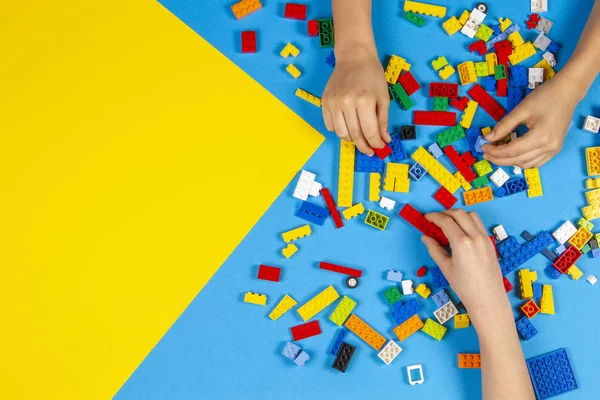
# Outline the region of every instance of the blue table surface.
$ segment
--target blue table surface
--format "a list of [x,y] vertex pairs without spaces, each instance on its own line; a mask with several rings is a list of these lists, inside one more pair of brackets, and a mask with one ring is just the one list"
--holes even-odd
[[[336,303],[317,315],[324,333],[297,343],[312,357],[302,369],[279,354],[290,337],[289,327],[303,323],[295,309],[274,322],[266,316],[286,292],[302,304],[329,285],[359,302],[354,312],[388,339],[395,338],[391,310],[382,293],[393,284],[385,280],[385,270],[398,269],[417,282],[416,271],[421,265],[434,266],[416,231],[397,215],[399,206],[392,212],[380,209],[376,203],[367,202],[368,174],[356,174],[353,200],[391,217],[385,233],[365,225],[360,218],[347,222],[345,228],[336,230],[329,218],[323,227],[313,225],[313,235],[298,242],[299,252],[287,261],[279,252],[284,245],[280,233],[305,223],[293,215],[300,202],[292,197],[296,178],[287,187],[116,395],[116,399],[251,399],[400,398],[404,396],[447,399],[480,398],[481,392],[480,371],[457,369],[457,352],[479,352],[474,328],[455,330],[450,322],[447,334],[440,343],[420,331],[400,344],[404,351],[389,367],[378,359],[375,351],[352,333],[345,338],[358,349],[345,375],[331,368],[334,358],[327,353],[339,328],[327,319]],[[293,95],[298,86],[320,96],[332,70],[324,61],[331,50],[319,48],[318,39],[306,36],[306,22],[283,19],[284,1],[264,0],[262,10],[237,22],[229,8],[234,1],[162,0],[162,4],[328,138],[305,165],[336,197],[339,141],[324,129],[320,110]],[[524,229],[536,235],[543,230],[555,230],[566,218],[576,222],[585,203],[584,186],[586,175],[584,148],[595,145],[596,137],[579,129],[586,115],[598,113],[593,99],[600,91],[597,82],[577,109],[562,152],[540,170],[545,196],[531,199],[521,194],[470,207],[479,213],[487,227],[502,223],[509,233],[518,237]],[[599,273],[594,261],[586,256],[577,264],[585,275],[577,282],[566,276],[555,282],[542,273],[549,262],[540,254],[523,266],[538,271],[539,282],[553,284],[556,315],[539,315],[532,319],[540,334],[522,345],[527,359],[566,346],[580,388],[561,396],[565,399],[597,398],[599,391],[596,380],[600,353],[596,338],[600,323],[596,305],[600,304],[599,287],[587,284],[585,276]],[[442,54],[454,65],[465,60],[482,60],[466,50],[471,40],[460,34],[449,38],[440,26],[445,19],[428,18],[422,30],[401,19],[401,1],[375,1],[373,16],[380,58],[396,53],[412,64],[411,71],[423,86],[439,79],[429,63]],[[560,70],[574,49],[593,1],[550,0],[550,12],[543,14],[556,22],[549,36],[563,46],[557,56]],[[412,184],[410,194],[385,193],[400,203],[409,202],[423,212],[442,209],[431,196],[439,186],[428,176]],[[488,25],[499,17],[508,17],[524,26],[529,10],[529,0],[489,1]],[[365,270],[358,289],[346,289],[343,276],[318,269],[318,262],[323,260]],[[240,54],[239,32],[248,29],[258,30],[258,54]],[[280,283],[257,280],[258,264],[281,266],[283,270]],[[418,127],[418,139],[406,147],[409,154],[420,145],[429,145],[440,128]],[[425,384],[409,386],[404,367],[413,364],[423,364]],[[331,16],[329,1],[309,1],[309,19]],[[413,115],[392,104],[390,115],[391,126],[410,124]],[[243,303],[246,290],[268,294],[267,308]],[[448,5],[448,15],[460,15],[464,9],[471,9],[475,3],[438,0],[434,3]],[[289,40],[302,51],[297,59],[282,60],[278,53]],[[424,90],[412,96],[418,109],[432,109],[432,101]],[[422,318],[432,317],[434,301],[419,298]],[[285,71],[285,66],[293,61],[304,73],[296,82]],[[479,109],[472,126],[486,126],[494,123],[486,113]],[[517,318],[522,302],[514,291],[509,294]],[[523,29],[524,39],[533,40],[538,33]],[[244,193],[240,193],[240,209],[228,213],[243,212]],[[524,64],[530,66],[541,58],[540,53]],[[199,239],[200,248],[210,252],[210,246]],[[518,289],[518,283],[514,273],[508,276]],[[431,286],[430,273],[422,281]],[[466,150],[466,143],[459,143],[459,150]],[[322,198],[310,201],[322,205]],[[457,82],[456,75],[448,81]]]

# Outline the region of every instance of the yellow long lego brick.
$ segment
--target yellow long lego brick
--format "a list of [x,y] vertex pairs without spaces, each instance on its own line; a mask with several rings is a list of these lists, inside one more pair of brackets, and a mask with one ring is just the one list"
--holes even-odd
[[321,107],[321,99],[318,97],[302,89],[298,88],[295,93],[296,96],[301,98],[310,103],[318,107]]
[[408,71],[410,68],[410,64],[406,63],[405,59],[396,55],[392,55],[389,61],[385,71],[385,77],[387,82],[393,85],[396,83],[399,76],[402,70]]
[[583,276],[583,272],[575,265],[573,265],[567,270],[567,274],[574,280],[577,280],[581,278]]
[[454,174],[454,176],[459,182],[463,189],[463,190],[468,191],[472,189],[472,185],[467,181],[461,173],[462,172],[458,171]]
[[470,128],[476,111],[478,106],[478,103],[472,100],[469,100],[464,112],[461,118],[460,124],[463,128],[468,129]]
[[586,159],[587,171],[589,176],[596,175],[600,175],[600,147],[589,147],[585,149]]
[[535,197],[543,195],[543,190],[539,172],[538,168],[531,168],[523,171],[529,188],[528,191],[528,197]]
[[244,17],[261,8],[262,8],[262,3],[258,0],[243,0],[231,6],[231,8],[235,16],[238,20]]
[[443,186],[451,193],[455,193],[461,185],[459,181],[430,154],[423,147],[419,147],[410,157],[423,166],[428,172],[439,184]]
[[281,57],[286,58],[291,55],[291,56],[296,57],[300,54],[300,50],[290,43],[287,43],[280,53]]
[[286,70],[290,75],[296,79],[301,76],[301,71],[295,66],[293,64],[289,64],[286,68]]
[[359,203],[349,208],[342,211],[343,217],[347,220],[349,220],[355,217],[364,213],[365,209],[362,203]]
[[544,70],[544,82],[545,82],[551,79],[555,76],[556,72],[546,59],[542,59],[541,61],[536,64],[533,68],[543,68]]
[[542,288],[542,295],[540,305],[540,309],[541,313],[546,314],[555,314],[554,305],[552,287],[551,285],[544,284]]
[[352,199],[353,197],[353,188],[355,160],[355,143],[341,140],[340,151],[339,176],[338,185],[338,206],[343,207],[351,207],[353,203]]
[[594,189],[596,190],[587,191],[585,194],[588,204],[589,205],[600,205],[600,189]]
[[509,60],[512,65],[516,65],[532,56],[536,54],[536,50],[531,42],[525,42],[514,49],[512,54],[509,56]]
[[348,319],[345,324],[347,328],[370,345],[376,350],[380,350],[385,342],[385,338],[354,314],[352,314]]
[[380,199],[381,174],[377,173],[370,173],[369,188],[369,201],[379,201]]
[[529,299],[533,298],[533,290],[532,283],[537,280],[537,271],[531,271],[527,269],[523,269],[519,271],[520,284],[521,288],[521,299]]
[[293,243],[289,243],[286,247],[282,249],[282,256],[283,254],[285,258],[288,259],[292,256],[298,251],[298,247],[294,244]]
[[596,220],[594,219],[600,218],[600,205],[591,205],[582,208],[582,212],[584,217],[589,221]]
[[474,64],[471,60],[458,65],[457,67],[461,84],[464,85],[477,82],[477,77]]
[[444,18],[446,14],[446,7],[412,1],[406,0],[404,4],[404,11],[408,11],[413,12],[419,14],[427,15],[435,17]]
[[347,296],[344,296],[340,302],[330,316],[329,319],[337,325],[341,327],[353,310],[357,303],[353,300]]
[[308,236],[312,233],[311,230],[310,225],[307,224],[302,226],[283,233],[282,232],[282,237],[284,241],[284,242],[288,243],[295,240],[299,239],[303,237]]
[[324,290],[310,300],[297,310],[299,315],[301,316],[304,321],[306,321],[314,316],[325,308],[334,301],[339,298],[339,295],[333,286],[329,286]]
[[286,294],[270,313],[268,317],[272,320],[276,320],[296,305],[297,303],[292,297]]
[[490,73],[490,75],[494,73],[495,67],[497,64],[498,66],[498,61],[496,53],[487,53],[485,57],[488,66],[488,70]]
[[246,292],[244,298],[244,302],[258,305],[265,306],[267,301],[267,297],[265,294],[261,294],[252,292]]

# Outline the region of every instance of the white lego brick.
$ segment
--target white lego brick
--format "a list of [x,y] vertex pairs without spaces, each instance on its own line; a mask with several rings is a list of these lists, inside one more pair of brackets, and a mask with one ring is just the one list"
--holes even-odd
[[385,209],[391,211],[393,210],[396,204],[396,201],[393,200],[382,196],[380,200],[379,205],[380,207]]
[[[424,383],[424,378],[423,374],[422,365],[418,364],[416,365],[407,366],[406,369],[408,377],[409,384],[412,385],[420,384]],[[417,376],[413,380],[412,371],[416,371],[418,372]]]
[[402,282],[402,278],[403,276],[402,272],[395,270],[388,270],[386,279],[390,281],[394,281],[400,283]]
[[585,131],[595,134],[599,132],[600,128],[600,119],[592,116],[587,115],[584,125],[582,129]]
[[597,283],[597,279],[596,276],[592,275],[591,275],[587,277],[587,281],[592,285],[594,285]]
[[390,340],[383,348],[378,354],[378,356],[382,361],[388,365],[399,355],[402,349],[394,340]]
[[528,75],[528,79],[529,83],[543,83],[544,72],[543,68],[529,68]]
[[465,24],[461,30],[461,32],[465,35],[470,38],[474,38],[479,28],[479,25],[478,25],[473,22],[469,20]]
[[509,180],[509,176],[502,168],[498,168],[494,173],[490,175],[489,179],[498,187],[500,187]]
[[531,13],[547,12],[548,10],[548,0],[531,0]]
[[536,29],[548,35],[553,26],[554,22],[544,17],[540,17],[539,21],[536,26]]
[[413,281],[411,280],[403,280],[401,283],[403,294],[404,295],[409,295],[414,293],[413,286]]
[[548,63],[551,67],[555,67],[557,63],[554,54],[550,52],[545,52],[543,55],[543,57]]
[[434,310],[434,314],[440,324],[444,324],[458,314],[458,311],[454,304],[450,301],[435,311]]
[[517,166],[514,166],[513,169],[513,174],[516,175],[521,175],[522,173],[522,168]]
[[293,194],[293,197],[301,200],[306,201],[311,190],[314,181],[317,176],[313,173],[303,170],[300,176],[297,184]]
[[518,135],[517,132],[511,132],[510,135],[510,139],[511,141],[517,139]]
[[506,239],[509,237],[508,236],[503,225],[498,225],[492,229],[494,235],[497,241],[501,241]]
[[551,38],[550,40],[542,31],[538,36],[533,43],[534,46],[542,51],[546,51],[551,42]]
[[312,183],[311,188],[309,192],[309,195],[313,197],[318,197],[322,188],[322,184],[316,181]]
[[577,229],[570,221],[567,221],[561,225],[556,231],[551,234],[559,244],[563,244],[566,242],[576,233]]
[[486,17],[486,14],[476,8],[474,8],[471,12],[469,19],[468,20],[473,22],[477,25],[481,25]]

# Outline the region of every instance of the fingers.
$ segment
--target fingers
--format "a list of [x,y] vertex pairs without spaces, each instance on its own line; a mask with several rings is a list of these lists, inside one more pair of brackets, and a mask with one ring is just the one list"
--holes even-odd
[[355,143],[357,147],[361,152],[370,156],[374,154],[372,149],[367,142],[365,138],[361,129],[358,114],[356,108],[347,108],[343,113],[345,119],[349,134],[351,138]]
[[389,97],[386,96],[382,98],[377,102],[377,113],[379,129],[380,134],[384,141],[388,143],[391,142],[391,137],[388,131],[388,124],[389,106],[390,102]]
[[487,236],[488,236],[486,229],[477,213],[473,212],[469,212],[468,215],[470,219],[471,219],[473,223],[479,231],[481,233]]
[[338,111],[339,112],[335,112],[329,111],[332,113],[332,117],[334,124],[334,129],[336,133],[339,138],[348,141],[352,141],[352,140],[349,134],[347,124],[346,126],[346,121],[342,112]]
[[369,144],[370,147],[377,149],[381,148],[385,145],[380,134],[378,124],[376,105],[375,101],[365,100],[361,100],[361,103],[357,109],[358,117],[359,115],[360,126],[362,133]]
[[425,215],[426,219],[440,227],[449,241],[451,245],[455,242],[462,239],[466,237],[465,233],[451,216],[447,214],[443,213],[430,213]]
[[507,144],[494,146],[492,145],[484,145],[484,158],[495,164],[503,166],[519,166],[540,156],[545,151],[539,147],[532,135],[526,135],[516,139]]
[[448,215],[453,218],[456,223],[464,233],[471,237],[477,236],[480,232],[478,228],[474,223],[470,216],[462,209],[451,210],[445,211],[442,213]]
[[494,128],[485,138],[490,141],[496,141],[508,135],[518,126],[526,121],[529,115],[522,103],[522,104],[502,119]]
[[534,168],[538,168],[543,165],[552,158],[552,155],[548,154],[549,153],[545,153],[532,160],[525,163],[521,166],[524,169]]
[[332,113],[330,109],[328,108],[322,108],[322,112],[325,125],[327,130],[331,132],[335,130],[335,127]]
[[443,272],[451,265],[451,258],[447,251],[434,239],[430,237],[426,236],[422,236],[422,241],[425,245],[431,257],[437,265],[441,268]]

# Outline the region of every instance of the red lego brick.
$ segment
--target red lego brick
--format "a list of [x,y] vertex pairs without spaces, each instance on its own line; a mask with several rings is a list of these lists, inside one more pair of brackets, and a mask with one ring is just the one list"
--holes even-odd
[[540,19],[539,15],[537,14],[530,14],[529,18],[526,22],[526,27],[527,25],[528,30],[530,30],[536,27]]
[[511,292],[509,291],[513,290],[513,287],[509,280],[508,280],[505,275],[503,278],[503,282],[506,293]]
[[277,267],[275,267],[264,265],[260,265],[259,268],[258,275],[258,279],[271,281],[275,282],[279,282],[280,278],[281,269]]
[[531,318],[538,314],[540,312],[540,308],[539,307],[534,301],[530,299],[521,307],[521,309],[525,315],[529,318]]
[[494,236],[495,235],[489,235],[489,237],[491,241],[493,243],[494,249],[496,250],[496,254],[498,258],[499,257],[499,253],[497,249],[496,240]]
[[327,207],[333,220],[335,225],[338,229],[344,226],[340,213],[337,209],[336,203],[327,188],[321,188],[321,194],[325,201]]
[[318,36],[319,34],[318,24],[317,20],[308,20],[308,36],[313,37]]
[[310,322],[292,327],[290,329],[292,335],[293,341],[298,341],[303,339],[321,334],[321,329],[318,320],[315,320]]
[[471,182],[477,177],[476,175],[465,162],[458,153],[452,145],[444,147],[443,151],[450,160],[451,162],[456,168],[462,174],[466,181]]
[[446,209],[451,209],[456,202],[457,200],[447,189],[442,186],[438,190],[433,196],[433,198],[439,202]]
[[447,238],[439,227],[425,218],[422,214],[409,204],[408,203],[400,210],[399,215],[412,225],[414,227],[424,234],[436,240],[443,246],[447,246],[449,242]]
[[244,31],[241,33],[242,47],[242,53],[256,53],[257,49],[256,40],[256,31]]
[[498,60],[498,64],[505,65],[507,73],[508,71],[507,65],[509,60],[508,58],[513,52],[512,46],[509,41],[505,40],[494,44],[494,51],[496,52]]
[[357,277],[359,279],[362,275],[362,270],[355,269],[347,267],[329,263],[325,262],[320,262],[319,268],[330,271]]
[[507,92],[507,87],[508,89],[507,83],[508,79],[506,78],[504,79],[497,80],[497,96],[500,97],[507,97],[508,93]]
[[384,147],[383,147],[379,149],[372,148],[372,149],[377,156],[382,160],[383,160],[392,153],[392,150],[387,143],[386,145],[385,143]]
[[449,105],[459,110],[460,111],[464,111],[467,105],[468,105],[469,99],[465,96],[463,96],[463,97],[451,99]]
[[286,3],[285,9],[284,18],[300,20],[305,20],[307,12],[307,6],[302,4],[292,3]]
[[474,157],[470,151],[466,151],[460,156],[468,167],[472,167],[477,161]]
[[401,85],[409,96],[416,92],[417,90],[421,88],[421,87],[412,74],[408,71],[403,74],[398,78],[397,82],[401,84]]
[[426,275],[427,271],[427,268],[425,266],[421,266],[417,271],[416,274],[418,277],[422,277]]
[[486,54],[487,52],[486,44],[483,40],[479,40],[479,41],[472,43],[468,48],[470,52],[476,52],[480,55],[482,56]]
[[416,125],[448,126],[454,126],[457,124],[456,113],[452,112],[434,111],[414,111],[413,116],[413,123]]
[[431,82],[430,85],[430,97],[437,97],[458,98],[458,84],[440,83]]
[[553,265],[557,270],[563,274],[565,274],[569,269],[581,256],[582,252],[572,245],[571,245],[554,261]]
[[503,118],[507,111],[492,97],[488,94],[482,86],[476,83],[468,92],[472,99],[478,103],[480,107],[484,109],[489,115],[497,121]]

